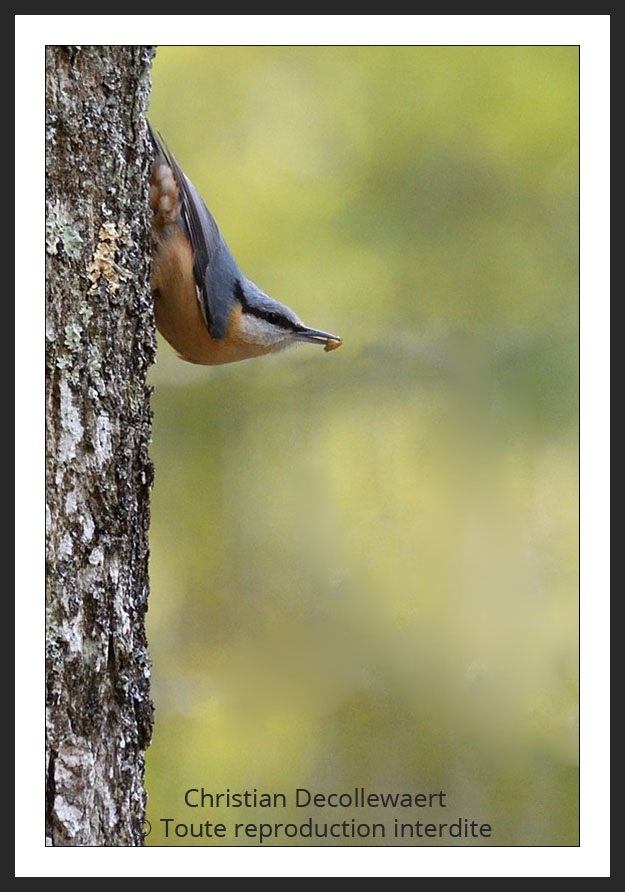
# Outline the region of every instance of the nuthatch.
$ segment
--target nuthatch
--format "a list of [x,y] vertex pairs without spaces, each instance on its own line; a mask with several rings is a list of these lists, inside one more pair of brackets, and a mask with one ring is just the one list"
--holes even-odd
[[277,351],[299,341],[323,344],[326,351],[338,348],[342,343],[340,338],[326,332],[306,327],[292,310],[268,296],[242,274],[212,216],[193,185],[180,168],[171,152],[149,129],[155,153],[150,183],[150,204],[154,214],[152,228],[154,247],[152,284],[157,328],[183,359],[197,364],[212,365],[237,361]]

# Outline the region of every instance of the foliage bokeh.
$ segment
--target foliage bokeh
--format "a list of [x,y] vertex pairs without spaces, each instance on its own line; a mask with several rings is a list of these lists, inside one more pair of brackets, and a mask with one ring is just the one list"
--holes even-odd
[[[577,47],[449,47],[159,47],[154,66],[151,118],[212,210],[243,271],[268,293],[294,308],[307,324],[343,335],[344,347],[328,355],[309,345],[272,357],[212,369],[184,365],[162,340],[153,376],[155,487],[153,497],[149,631],[157,719],[154,741],[148,753],[150,844],[219,844],[220,840],[164,838],[159,819],[243,821],[235,809],[190,810],[182,801],[185,789],[269,791],[447,790],[452,812],[490,822],[495,845],[577,844],[577,629],[578,61]],[[297,822],[311,813],[290,809],[270,819]],[[379,809],[360,813],[361,820],[381,820]],[[262,809],[244,820],[269,820]]]

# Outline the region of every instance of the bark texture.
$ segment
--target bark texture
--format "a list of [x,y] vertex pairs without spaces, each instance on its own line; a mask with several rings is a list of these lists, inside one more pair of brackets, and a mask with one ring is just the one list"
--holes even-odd
[[46,843],[61,846],[142,846],[145,810],[144,751],[150,740],[152,725],[148,658],[144,622],[148,598],[148,549],[151,415],[145,375],[154,358],[155,340],[149,280],[148,153],[145,121],[152,46],[48,46],[46,52],[46,255],[47,259],[46,372],[47,577],[46,582],[47,758]]

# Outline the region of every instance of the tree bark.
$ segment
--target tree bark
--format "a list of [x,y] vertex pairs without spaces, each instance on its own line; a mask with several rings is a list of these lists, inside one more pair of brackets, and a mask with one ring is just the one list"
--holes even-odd
[[145,123],[152,46],[48,46],[46,50],[46,248],[47,266],[46,325],[46,493],[47,497],[46,656],[47,737],[46,842],[56,846],[142,846],[145,812],[144,755],[153,728],[145,622],[148,599],[148,550],[151,414],[145,375],[154,358],[155,338],[149,280],[148,154]]

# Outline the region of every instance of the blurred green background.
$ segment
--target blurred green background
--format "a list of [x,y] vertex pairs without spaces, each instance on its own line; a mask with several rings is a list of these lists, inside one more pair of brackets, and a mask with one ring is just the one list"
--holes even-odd
[[165,839],[159,818],[194,821],[384,820],[389,826],[396,813],[360,810],[187,809],[184,790],[286,792],[302,786],[315,791],[447,791],[449,808],[403,812],[402,821],[447,821],[463,816],[492,824],[494,845],[573,845],[577,844],[578,520],[578,47],[160,47],[154,62],[151,118],[204,198],[244,272],[309,324],[342,335],[345,345],[329,355],[309,344],[271,357],[215,368],[188,366],[161,340],[152,376],[156,481],[153,496],[149,627],[157,726],[147,758],[149,845],[219,844],[220,840]]

